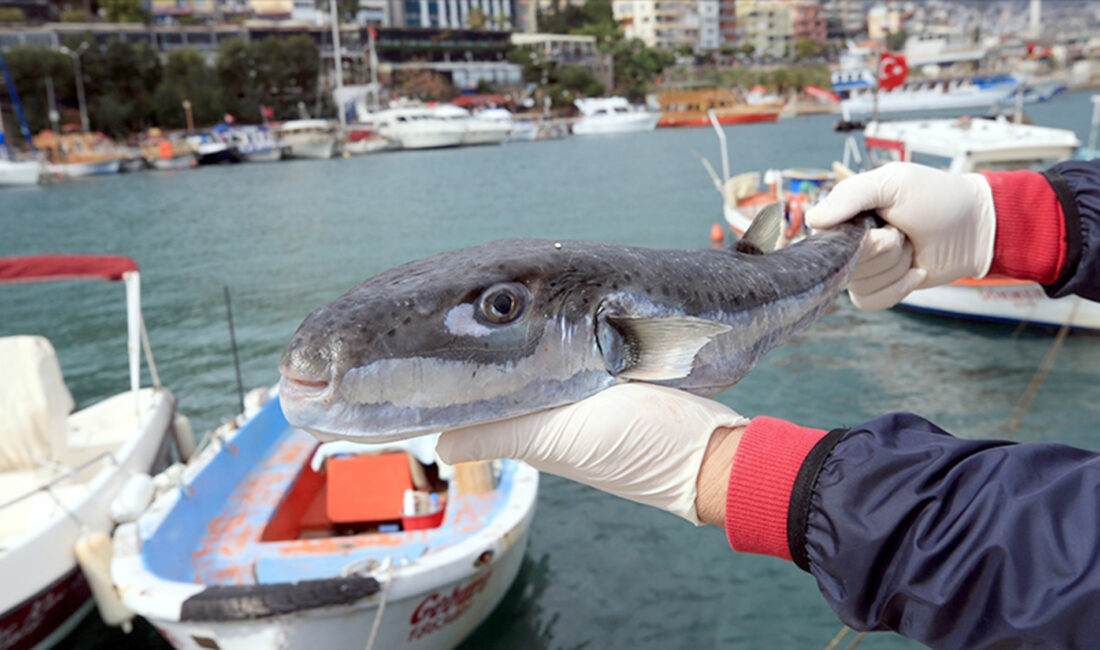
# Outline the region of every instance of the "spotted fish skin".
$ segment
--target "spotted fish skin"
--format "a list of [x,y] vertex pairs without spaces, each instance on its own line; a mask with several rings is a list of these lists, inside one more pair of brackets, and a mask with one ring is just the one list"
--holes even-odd
[[814,320],[842,290],[855,263],[863,235],[874,223],[864,216],[774,252],[659,250],[586,242],[518,239],[496,241],[411,262],[374,276],[308,316],[293,336],[280,362],[282,407],[290,423],[323,437],[381,442],[510,417],[577,401],[624,381],[647,381],[710,396],[739,381],[765,353]]

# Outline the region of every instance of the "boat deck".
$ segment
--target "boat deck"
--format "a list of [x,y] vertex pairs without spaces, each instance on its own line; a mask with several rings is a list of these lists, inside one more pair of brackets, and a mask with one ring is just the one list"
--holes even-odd
[[[195,503],[194,510],[201,509],[200,502],[222,504],[200,520],[195,511],[189,513],[190,524],[201,528],[190,555],[194,582],[210,585],[269,584],[338,576],[347,565],[372,560],[416,558],[450,545],[489,525],[506,503],[516,464],[505,464],[497,489],[484,494],[457,494],[452,485],[443,522],[438,528],[275,541],[262,541],[265,528],[300,474],[307,468],[311,456],[318,443],[307,433],[291,428],[279,416],[285,427],[274,442],[265,444],[242,478],[229,486],[223,499],[200,498],[183,500]],[[273,431],[247,431],[247,425],[230,443],[231,447],[219,455],[239,466],[251,453],[249,441],[258,435],[271,436]],[[219,472],[217,457],[202,472]],[[148,544],[146,549],[164,546]]]

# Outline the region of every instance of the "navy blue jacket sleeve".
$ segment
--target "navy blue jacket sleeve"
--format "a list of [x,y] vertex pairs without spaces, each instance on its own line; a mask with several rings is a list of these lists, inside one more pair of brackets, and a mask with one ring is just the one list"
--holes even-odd
[[1091,161],[1069,161],[1056,165],[1044,173],[1053,188],[1061,206],[1066,222],[1066,262],[1058,279],[1051,285],[1044,287],[1050,296],[1057,297],[1076,294],[1091,300],[1100,301],[1100,159]]
[[1057,444],[1018,444],[1002,441],[957,439],[916,415],[899,413],[880,417],[854,429],[833,432],[820,441],[802,465],[792,495],[788,535],[794,559],[814,575],[827,601],[845,623],[856,629],[889,629],[936,648],[1035,647],[1096,647],[1100,637],[1100,455]]

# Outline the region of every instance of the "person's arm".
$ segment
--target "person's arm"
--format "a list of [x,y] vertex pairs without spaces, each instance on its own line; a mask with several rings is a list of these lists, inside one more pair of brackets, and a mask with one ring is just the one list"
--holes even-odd
[[1006,172],[987,172],[982,174],[991,187],[997,223],[993,262],[989,273],[1036,281],[1054,298],[1074,294],[1100,301],[1100,159],[1088,162],[1074,161],[1061,163],[1042,173],[1026,171]]
[[830,228],[864,210],[875,210],[889,225],[870,231],[848,289],[854,304],[865,309],[881,309],[894,305],[915,289],[937,286],[962,278],[996,274],[1040,282],[1051,296],[1075,294],[1100,300],[1100,161],[1060,163],[1044,173],[1027,171],[956,174],[913,163],[892,163],[842,181],[821,203],[807,211],[807,224],[815,228]]
[[725,526],[733,549],[791,559],[816,578],[820,591],[842,621],[857,630],[891,630],[934,647],[1090,647],[1100,635],[1100,457],[1093,453],[1055,444],[1015,444],[1002,441],[956,439],[915,414],[886,415],[854,428],[828,433],[769,418],[755,418],[741,436],[729,477]]

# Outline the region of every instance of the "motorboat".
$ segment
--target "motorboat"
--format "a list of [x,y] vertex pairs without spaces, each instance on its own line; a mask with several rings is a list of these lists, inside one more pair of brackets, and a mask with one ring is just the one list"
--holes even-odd
[[426,107],[397,107],[369,113],[365,117],[365,122],[372,125],[378,133],[392,142],[397,149],[420,149],[459,146],[466,134],[466,126],[463,121],[444,119],[431,109]]
[[148,166],[154,169],[163,171],[185,169],[198,165],[194,149],[185,138],[177,137],[168,137],[159,129],[150,129],[141,143],[142,154]]
[[579,98],[574,100],[574,104],[582,114],[572,127],[572,134],[577,135],[593,135],[638,132],[651,131],[655,129],[661,114],[633,107],[623,96],[601,98]]
[[284,122],[278,126],[278,134],[286,148],[287,158],[300,158],[327,159],[333,157],[338,149],[339,137],[333,125],[330,121],[322,119],[298,119]]
[[190,134],[184,139],[195,153],[196,159],[199,165],[205,165],[235,163],[240,163],[242,159],[237,150],[227,142],[222,132],[204,131]]
[[430,108],[434,114],[440,118],[456,124],[461,124],[465,130],[460,145],[474,145],[499,144],[508,139],[512,129],[512,125],[499,119],[479,119],[468,110],[453,104],[438,104]]
[[[879,113],[975,108],[988,109],[998,104],[1012,101],[1018,91],[1023,92],[1024,88],[1016,76],[1008,74],[983,75],[959,78],[938,78],[907,81],[891,89],[877,89],[877,83],[870,69],[840,70],[832,74],[832,89],[840,96],[841,109],[850,115],[874,113],[877,93],[877,109]],[[1049,95],[1034,92],[1024,96],[1025,101],[1036,101]]]
[[[970,118],[868,122],[863,132],[868,163],[873,166],[897,160],[941,165],[953,173],[1031,169],[1040,171],[1072,157],[1081,144],[1073,131],[1019,123],[1001,116],[994,119]],[[981,279],[968,278],[944,286],[914,291],[898,305],[903,308],[982,320],[1055,326],[1066,324],[1079,329],[1100,330],[1100,304],[1077,297],[1049,298],[1038,284],[997,276],[988,276]]]
[[242,162],[276,162],[282,159],[284,146],[277,135],[265,125],[233,125],[215,127],[215,131]]
[[34,146],[45,154],[47,165],[47,172],[63,178],[74,178],[101,175],[118,174],[122,164],[129,156],[128,152],[117,146],[103,134],[84,132],[57,134],[50,130],[44,130],[33,138]]
[[185,419],[175,413],[176,398],[160,384],[150,353],[146,355],[153,386],[142,388],[140,356],[145,335],[141,314],[139,267],[130,259],[117,256],[70,255],[0,258],[0,284],[87,279],[119,281],[125,284],[130,390],[106,397],[74,411],[74,399],[66,385],[56,353],[49,340],[40,336],[11,336],[0,338],[0,357],[5,371],[0,384],[0,585],[0,643],[6,648],[46,648],[58,642],[92,609],[91,591],[103,586],[107,567],[87,564],[81,550],[97,540],[105,542],[119,519],[112,509],[115,501],[136,476],[147,476],[167,463],[174,430],[184,442],[180,452],[186,454],[190,431]]
[[386,138],[376,133],[370,125],[356,123],[348,125],[345,139],[343,145],[343,150],[347,153],[353,155],[359,155],[391,149],[391,142]]
[[432,436],[374,446],[340,442],[320,444],[314,437],[287,424],[275,390],[260,390],[259,399],[249,399],[246,414],[217,431],[138,520],[116,530],[111,575],[125,605],[147,619],[177,648],[451,648],[459,644],[497,605],[518,573],[537,496],[538,472],[521,462],[509,460],[444,466],[435,456]]
[[685,126],[705,126],[711,124],[710,114],[712,111],[719,123],[724,125],[744,123],[777,121],[784,107],[783,102],[771,102],[763,101],[750,104],[746,95],[734,89],[706,89],[666,91],[658,94],[657,99],[663,111],[657,125],[662,127]]
[[37,160],[16,160],[0,157],[0,187],[35,185],[39,183],[44,170],[43,164]]
[[826,195],[844,171],[839,169],[797,168],[769,169],[762,173],[754,171],[744,172],[731,177],[726,135],[712,110],[709,116],[719,140],[723,173],[721,178],[705,158],[701,159],[716,188],[723,198],[723,217],[730,228],[737,236],[743,236],[759,212],[768,204],[778,203],[783,211],[785,223],[776,245],[781,247],[805,238],[809,231],[804,222],[804,212]]

